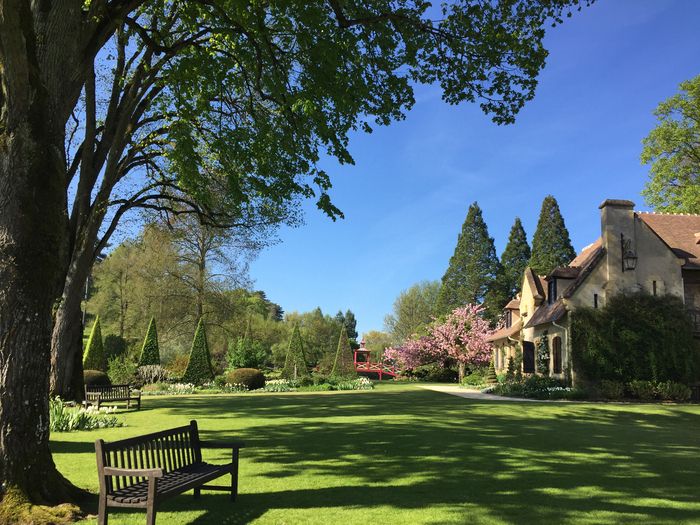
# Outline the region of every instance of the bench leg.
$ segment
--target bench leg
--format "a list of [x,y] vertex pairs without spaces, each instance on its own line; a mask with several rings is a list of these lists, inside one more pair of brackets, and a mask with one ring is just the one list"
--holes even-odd
[[108,511],[106,503],[106,497],[100,497],[98,507],[98,525],[108,525]]
[[146,525],[155,525],[156,521],[156,511],[155,504],[151,502],[148,506],[147,509],[146,521]]
[[230,497],[231,501],[235,501],[237,497],[238,489],[238,481],[239,459],[239,450],[235,449],[233,452],[231,478],[231,492]]
[[193,492],[194,492],[194,499],[199,499],[201,495],[201,488],[195,488]]

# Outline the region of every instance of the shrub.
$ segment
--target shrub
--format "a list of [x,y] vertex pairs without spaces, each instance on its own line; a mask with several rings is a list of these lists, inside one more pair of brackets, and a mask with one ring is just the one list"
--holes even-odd
[[458,377],[458,371],[450,367],[446,367],[436,364],[430,364],[428,365],[424,365],[416,368],[412,371],[412,375],[418,379],[424,381],[432,382],[453,383],[457,381]]
[[287,350],[285,361],[281,376],[287,379],[296,379],[303,376],[309,375],[308,366],[304,350],[303,341],[300,333],[298,324],[295,324]]
[[345,378],[356,377],[357,373],[354,366],[352,350],[345,325],[343,324],[340,331],[336,353],[332,369],[330,374],[332,377]]
[[515,364],[514,359],[511,355],[508,359],[507,365],[507,369],[505,379],[507,381],[514,381],[515,379]]
[[171,378],[182,378],[187,368],[189,361],[189,356],[185,354],[178,355],[168,364],[165,367],[168,373]]
[[540,399],[545,399],[549,398],[550,388],[563,388],[563,384],[556,379],[546,376],[533,375],[527,378],[523,383],[523,393],[525,397]]
[[142,348],[139,360],[139,368],[151,365],[161,365],[158,340],[155,318],[152,317],[149,323],[142,347]]
[[487,374],[485,379],[487,384],[492,385],[494,385],[498,383],[498,381],[493,360],[490,361],[488,369]]
[[182,377],[182,381],[186,383],[192,383],[196,385],[200,385],[213,380],[214,376],[211,364],[211,358],[207,342],[203,319],[200,319],[194,337],[187,367]]
[[191,383],[175,383],[171,384],[167,383],[155,383],[144,386],[141,390],[143,395],[190,395],[196,393],[196,386]]
[[693,337],[693,326],[680,299],[673,296],[654,296],[640,293],[631,295],[615,295],[608,300],[605,307],[598,309],[587,308],[577,309],[572,318],[572,341],[573,361],[581,375],[594,382],[605,379],[627,383],[635,380],[656,381],[673,381],[687,384],[696,379],[700,363],[700,352],[697,342]]
[[610,400],[620,399],[624,397],[625,389],[624,383],[618,381],[606,380],[602,380],[599,386],[600,394],[606,399],[612,399]]
[[229,344],[227,350],[227,363],[230,368],[257,368],[264,367],[269,361],[269,353],[261,342],[252,340],[247,337],[237,338],[234,342]]
[[630,393],[633,397],[643,401],[650,401],[654,399],[656,394],[656,389],[654,383],[650,381],[640,380],[634,380],[628,383],[628,388]]
[[83,368],[86,370],[99,370],[105,372],[107,371],[107,361],[104,349],[101,331],[99,316],[97,316],[90,333],[83,358]]
[[103,346],[106,357],[107,356],[108,360],[112,358],[124,355],[127,351],[127,341],[122,337],[112,334],[110,334],[104,337]]
[[87,386],[106,386],[111,384],[109,376],[104,372],[100,370],[92,370],[88,369],[83,371],[84,383]]
[[139,366],[137,370],[138,377],[141,379],[144,384],[150,384],[163,382],[167,380],[169,376],[168,371],[160,365],[154,365],[147,365]]
[[656,390],[660,398],[664,400],[671,400],[681,402],[685,402],[690,399],[692,392],[688,386],[678,383],[670,381],[667,381],[656,384]]
[[104,428],[119,427],[123,424],[114,416],[108,415],[115,411],[116,407],[102,407],[98,410],[95,406],[81,407],[72,407],[67,405],[58,397],[49,400],[50,432],[67,432],[79,430],[90,430]]
[[115,384],[125,384],[133,382],[136,378],[136,373],[137,367],[135,362],[125,355],[119,355],[108,360],[108,375],[111,382]]
[[326,375],[319,373],[313,373],[312,376],[312,380],[314,385],[316,385],[328,383],[329,379]]
[[264,388],[265,384],[265,376],[259,370],[250,368],[241,368],[234,370],[225,373],[226,382],[230,384],[240,384],[246,386],[250,390],[255,390]]
[[487,368],[475,368],[469,374],[464,377],[462,384],[466,386],[480,386],[486,384],[486,380]]

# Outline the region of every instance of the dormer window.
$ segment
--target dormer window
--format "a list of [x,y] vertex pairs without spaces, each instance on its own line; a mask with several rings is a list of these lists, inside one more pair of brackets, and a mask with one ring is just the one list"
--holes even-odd
[[509,309],[505,311],[505,327],[509,329],[512,325],[512,311]]
[[548,283],[548,304],[552,304],[556,301],[557,297],[557,280],[556,278],[552,278]]

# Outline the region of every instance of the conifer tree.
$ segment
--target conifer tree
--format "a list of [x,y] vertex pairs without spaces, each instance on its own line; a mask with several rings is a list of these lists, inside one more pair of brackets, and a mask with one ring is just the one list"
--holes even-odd
[[155,319],[153,316],[149,323],[146,335],[143,343],[138,366],[155,365],[161,365],[160,360],[158,339]]
[[310,376],[306,359],[302,340],[298,324],[295,324],[289,344],[285,360],[284,367],[281,374],[282,377],[288,379],[296,379]]
[[356,376],[356,371],[354,365],[352,350],[345,325],[342,325],[340,332],[336,354],[330,376],[340,378]]
[[499,318],[505,305],[520,292],[524,272],[530,261],[531,253],[525,232],[520,219],[517,216],[511,229],[508,242],[502,254],[499,266],[495,280],[487,295],[486,302],[486,307],[490,317],[495,320]]
[[90,333],[83,359],[83,370],[99,370],[105,372],[107,371],[107,361],[104,349],[99,316],[97,316]]
[[557,202],[553,195],[548,195],[543,201],[537,227],[533,239],[531,259],[529,264],[538,275],[546,275],[557,267],[567,265],[576,255],[571,243],[569,233],[566,227]]
[[479,304],[483,302],[495,278],[499,264],[496,254],[493,238],[490,237],[479,206],[475,201],[469,208],[468,213],[458,238],[456,247],[443,278],[436,309],[438,314],[447,314],[456,308],[470,303]]
[[200,385],[214,379],[213,369],[211,363],[211,358],[208,346],[203,319],[200,319],[196,329],[189,358],[188,364],[182,379],[185,382]]

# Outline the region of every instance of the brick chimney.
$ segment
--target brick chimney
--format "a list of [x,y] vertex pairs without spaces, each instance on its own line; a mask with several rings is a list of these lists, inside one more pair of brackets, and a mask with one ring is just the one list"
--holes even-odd
[[599,207],[601,211],[601,230],[602,246],[605,250],[607,278],[606,293],[630,292],[637,289],[636,271],[632,270],[623,271],[623,240],[631,251],[636,253],[637,249],[634,208],[635,204],[630,200],[607,199]]

